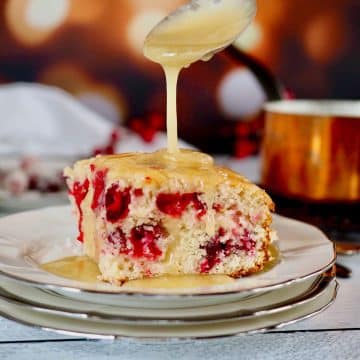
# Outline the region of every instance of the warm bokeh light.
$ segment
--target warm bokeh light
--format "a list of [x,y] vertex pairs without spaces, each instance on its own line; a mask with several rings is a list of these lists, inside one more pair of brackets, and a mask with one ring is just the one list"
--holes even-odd
[[118,89],[112,85],[99,82],[92,78],[89,74],[76,64],[69,61],[65,61],[51,65],[39,74],[39,81],[45,84],[59,87],[64,89],[73,94],[84,104],[109,120],[115,123],[119,123],[123,122],[126,116],[127,110],[126,102]]
[[45,84],[55,86],[62,88],[71,93],[78,93],[85,90],[93,81],[91,77],[81,66],[70,61],[63,61],[56,63],[49,66],[40,72],[38,76],[39,81]]
[[288,22],[293,16],[289,12],[289,6],[291,2],[294,2],[294,0],[288,1],[290,0],[271,0],[273,1],[265,0],[258,0],[258,12],[256,18],[258,22],[267,27],[280,27]]
[[227,73],[222,80],[218,88],[218,98],[219,104],[223,112],[230,117],[235,119],[246,118],[254,115],[260,112],[266,98],[264,91],[252,73],[246,68],[232,70]]
[[333,11],[319,14],[310,20],[308,24],[306,25],[304,35],[304,48],[310,58],[317,62],[326,64],[334,62],[342,55],[346,45],[346,22],[343,16],[339,12]]
[[83,25],[87,24],[88,25],[98,20],[102,16],[106,13],[107,6],[109,5],[109,0],[71,0],[71,5],[68,18],[69,22]]
[[70,6],[70,0],[28,0],[25,9],[25,20],[27,24],[31,27],[35,28],[51,30],[55,29],[64,22],[68,13]]
[[60,26],[65,22],[70,6],[69,0],[8,0],[6,4],[5,12],[6,21],[13,36],[21,43],[25,45],[32,46],[39,45],[48,39],[53,33]]
[[[143,57],[143,42],[150,29],[171,12],[190,0],[0,0],[0,15],[4,18],[0,33],[2,55],[0,59],[0,82],[32,81],[60,87],[79,98],[82,102],[113,122],[123,122],[127,126],[136,117],[146,122],[150,113],[165,115],[166,104],[164,75],[160,66]],[[358,0],[257,0],[258,8],[255,20],[235,43],[237,48],[254,58],[259,66],[265,66],[292,97],[321,98],[355,98],[360,91],[357,79],[360,52],[356,42],[360,35],[356,10]],[[206,63],[197,63],[182,72],[178,88],[179,134],[185,139],[204,150],[233,149],[234,134],[233,127],[251,127],[257,118],[262,125],[260,110],[266,97],[259,84],[238,57],[231,55],[225,50]],[[240,153],[245,154],[242,144]],[[218,136],[224,141],[216,142]],[[238,122],[244,119],[248,122]]]
[[129,46],[135,50],[139,55],[143,55],[143,44],[146,37],[150,30],[160,21],[166,16],[166,12],[162,10],[153,9],[151,10],[145,10],[133,16],[133,18],[131,19],[127,28],[127,38]]
[[253,50],[260,45],[260,44],[263,40],[264,36],[264,31],[261,25],[257,22],[253,22],[245,31],[236,41],[234,45],[240,49],[245,51],[249,51]]
[[124,99],[120,95],[119,91],[113,87],[106,84],[93,84],[83,91],[82,91],[77,94],[77,98],[84,104],[110,121],[117,124],[124,122],[126,115],[126,107]]
[[163,10],[167,14],[174,10],[178,7],[188,2],[188,0],[158,0],[154,1],[146,0],[131,0],[131,5],[136,12],[141,12],[144,10],[150,10],[159,9]]
[[[127,44],[129,48],[137,56],[137,60],[143,64],[145,63],[149,64],[149,62],[143,58],[143,43],[148,33],[154,26],[171,12],[181,5],[185,4],[188,0],[158,0],[154,1],[144,0],[131,0],[129,2],[131,7],[131,11],[128,18],[129,19],[125,29]],[[150,69],[153,66],[149,66]]]

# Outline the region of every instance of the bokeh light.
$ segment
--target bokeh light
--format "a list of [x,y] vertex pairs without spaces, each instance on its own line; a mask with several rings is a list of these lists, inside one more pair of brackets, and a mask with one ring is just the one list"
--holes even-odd
[[264,32],[262,27],[259,23],[254,21],[254,22],[249,25],[249,26],[239,38],[235,41],[234,45],[240,49],[245,51],[249,51],[253,50],[258,47],[263,40],[264,38]]
[[256,18],[258,22],[267,27],[280,27],[294,16],[289,12],[290,4],[295,0],[288,1],[290,0],[271,0],[273,1],[265,0],[258,0],[258,12]]
[[188,1],[184,0],[158,0],[154,1],[144,0],[133,0],[128,2],[131,4],[131,9],[128,23],[125,28],[127,44],[132,52],[137,55],[137,59],[144,63],[148,63],[150,62],[143,57],[143,44],[147,35],[154,26],[171,12]]
[[[189,0],[3,0],[0,12],[4,19],[0,34],[4,56],[0,60],[0,82],[23,81],[37,81],[62,88],[75,95],[85,104],[113,122],[128,121],[135,117],[146,119],[150,112],[163,113],[166,107],[165,84],[161,67],[143,57],[143,41],[153,26],[170,12]],[[235,46],[263,64],[297,97],[355,97],[359,88],[356,78],[359,55],[356,40],[359,36],[355,8],[358,0],[330,0],[324,1],[302,0],[257,0],[258,10],[255,20],[236,42]],[[225,51],[206,63],[195,64],[181,74],[179,85],[179,134],[201,148],[206,142],[211,131],[224,138],[235,121],[257,115],[265,98],[263,91],[251,73],[242,68],[243,64],[238,62]],[[251,124],[237,122],[236,126],[247,126]],[[225,127],[224,133],[215,129]],[[205,128],[204,124],[212,125]]]
[[128,43],[130,46],[137,54],[142,55],[143,53],[143,44],[146,37],[150,30],[159,22],[166,16],[166,12],[162,10],[154,9],[149,10],[144,10],[144,11],[134,15],[132,19],[131,19],[127,28],[127,35]]
[[70,6],[70,0],[8,0],[6,4],[5,13],[5,18],[11,33],[18,41],[24,45],[31,46],[39,45],[45,41],[65,22]]
[[218,88],[218,101],[221,109],[225,114],[234,119],[240,119],[241,118],[245,119],[254,115],[261,111],[263,105],[266,99],[264,91],[253,74],[246,68],[231,70],[223,77]]
[[167,14],[171,12],[177,8],[178,7],[188,2],[188,0],[158,0],[154,1],[144,0],[131,0],[131,4],[133,8],[136,12],[141,12],[145,10],[150,10],[159,9],[163,10]]
[[93,78],[82,68],[77,64],[67,61],[57,63],[53,64],[41,72],[38,77],[39,81],[45,84],[59,87],[66,90],[76,96],[81,102],[107,119],[115,123],[120,123],[124,121],[127,113],[127,107],[126,102],[119,89],[112,85],[98,81]]
[[341,13],[335,11],[321,13],[310,20],[305,29],[303,41],[305,50],[309,57],[316,62],[326,64],[336,61],[343,53],[346,46],[346,21]]
[[30,27],[41,29],[52,30],[56,29],[60,25],[64,22],[68,13],[70,6],[69,0],[28,0],[27,5],[25,8],[25,20]]
[[42,83],[49,85],[56,86],[62,88],[71,93],[78,93],[88,88],[93,81],[89,73],[88,73],[79,65],[70,61],[66,61],[64,60],[50,65],[43,70],[38,74],[38,80]]
[[126,117],[127,109],[124,99],[120,94],[120,92],[115,88],[107,84],[97,84],[95,83],[90,86],[77,94],[77,98],[85,105],[96,112],[101,115],[108,120],[115,124],[123,123]]
[[109,0],[71,0],[71,5],[68,18],[69,22],[78,24],[83,25],[89,24],[90,25],[99,19],[102,15],[106,14],[106,10],[109,4]]

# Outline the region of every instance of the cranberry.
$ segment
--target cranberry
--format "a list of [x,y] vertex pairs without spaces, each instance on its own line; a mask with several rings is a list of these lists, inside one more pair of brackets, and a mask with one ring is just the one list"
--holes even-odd
[[250,234],[248,230],[245,230],[244,234],[240,237],[240,240],[241,246],[240,250],[244,250],[250,252],[250,251],[254,251],[256,246],[256,242],[252,239],[251,240]]
[[188,194],[183,194],[183,198],[185,202],[192,203],[193,206],[197,213],[197,215],[198,219],[199,219],[205,215],[207,211],[207,205],[200,200],[199,198],[199,194],[197,193],[190,193]]
[[37,190],[38,188],[39,180],[37,176],[36,175],[32,175],[29,177],[29,181],[28,188],[30,190]]
[[108,142],[104,147],[97,147],[93,150],[93,154],[94,156],[103,154],[106,155],[110,155],[115,153],[116,144],[117,144],[120,139],[121,135],[119,129],[115,128],[110,135]]
[[127,238],[121,228],[118,228],[108,236],[108,242],[113,245],[116,250],[121,254],[125,254],[135,258],[141,258],[153,261],[159,258],[162,254],[162,252],[159,248],[157,243],[159,239],[165,235],[164,229],[159,225],[147,225],[145,224],[132,228],[129,238],[128,236]]
[[79,220],[78,224],[79,234],[77,238],[80,242],[83,242],[83,234],[82,227],[83,217],[83,213],[81,208],[81,204],[88,192],[90,183],[88,179],[86,179],[83,183],[77,182],[73,183],[73,187],[70,193],[74,198],[77,207],[79,212]]
[[155,260],[161,256],[163,252],[158,248],[157,242],[163,234],[163,229],[158,225],[154,226],[150,225],[142,225],[134,228],[131,231],[130,241],[132,245],[132,249],[130,255],[136,258],[144,258],[148,260]]
[[148,124],[146,120],[135,118],[130,121],[129,125],[130,129],[131,129],[135,132],[146,142],[152,142],[155,136],[158,129],[152,126],[152,124]]
[[203,273],[209,272],[214,266],[220,262],[220,257],[219,259],[222,249],[222,244],[216,236],[205,245],[206,246],[200,247],[206,250],[206,256],[204,260],[200,265],[200,271]]
[[242,158],[255,154],[258,148],[258,147],[257,143],[251,140],[243,139],[239,139],[235,144],[235,157],[240,158]]
[[124,233],[120,227],[117,227],[113,232],[108,235],[108,242],[113,245],[115,249],[118,249],[119,253],[127,254],[129,251],[127,247],[127,242],[126,237]]
[[93,156],[101,155],[103,151],[102,148],[98,147],[94,148],[93,152]]
[[115,149],[113,145],[110,145],[106,146],[103,150],[103,154],[108,155],[113,155],[115,153]]
[[114,145],[120,140],[121,134],[120,129],[115,128],[112,132],[110,136],[110,142],[113,146]]
[[92,185],[94,189],[93,197],[91,205],[92,210],[94,210],[98,208],[101,203],[103,203],[104,192],[105,188],[105,178],[107,173],[107,169],[95,171],[95,167],[91,165],[91,171],[94,172],[93,178],[92,181]]
[[156,130],[151,128],[146,128],[141,131],[140,135],[145,142],[150,143],[152,142],[156,134]]
[[222,242],[221,243],[220,238],[225,236],[226,232],[223,228],[219,228],[219,229],[215,236],[208,241],[205,245],[201,246],[201,249],[205,249],[205,257],[200,264],[200,270],[202,273],[206,273],[210,271],[215,265],[221,262],[221,257],[224,256],[226,257],[229,256],[237,251],[245,251],[247,252],[254,251],[256,243],[253,239],[251,239],[249,231],[246,230],[243,235],[234,235],[234,232],[232,232],[232,238]]
[[183,203],[181,200],[182,199],[180,193],[172,194],[161,193],[157,196],[156,200],[156,204],[159,210],[164,213],[171,216],[176,217],[180,217],[185,208],[188,204]]
[[161,193],[157,196],[156,203],[159,210],[164,213],[171,216],[176,218],[181,217],[183,213],[191,203],[193,207],[197,212],[197,217],[200,218],[205,215],[207,211],[207,207],[205,203],[201,202],[198,193],[187,193],[183,194],[177,193]]
[[134,118],[136,119],[132,119],[129,124],[130,129],[134,130],[133,131],[138,133],[141,132],[144,126],[142,120],[138,118]]
[[138,188],[134,189],[134,194],[136,197],[140,197],[143,196],[143,190],[141,188]]
[[45,187],[44,192],[52,193],[59,192],[61,189],[61,185],[58,183],[54,182],[50,182],[46,185],[46,189]]
[[107,191],[105,197],[106,217],[108,221],[114,223],[127,217],[129,210],[129,205],[131,200],[130,191],[130,187],[121,190],[117,184],[113,184]]
[[216,203],[214,203],[212,207],[217,213],[221,212],[223,209],[223,208],[222,204]]
[[165,119],[162,115],[154,113],[149,116],[149,123],[152,128],[158,130],[164,129],[165,127]]

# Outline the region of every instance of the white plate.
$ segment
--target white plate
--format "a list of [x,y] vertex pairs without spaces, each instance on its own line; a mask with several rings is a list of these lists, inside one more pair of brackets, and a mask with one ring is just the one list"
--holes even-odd
[[239,300],[238,302],[201,307],[178,309],[140,309],[128,308],[86,303],[65,298],[55,294],[27,285],[11,282],[12,280],[0,279],[0,298],[14,304],[21,304],[25,307],[42,312],[73,318],[85,318],[99,320],[104,320],[121,324],[141,324],[145,325],[162,323],[187,324],[202,323],[207,321],[213,323],[216,318],[218,321],[239,319],[252,318],[276,313],[302,305],[313,300],[322,294],[334,279],[332,275],[320,275],[315,279],[311,278],[302,282],[254,297],[248,300]]
[[169,293],[170,289],[142,289],[131,291],[104,283],[90,283],[75,281],[55,276],[42,270],[39,265],[44,262],[67,256],[79,255],[81,251],[80,245],[75,241],[76,235],[76,228],[75,221],[68,206],[48,208],[16,214],[0,219],[0,273],[21,281],[33,283],[39,286],[60,292],[64,295],[86,301],[113,305],[137,307],[143,307],[146,300],[146,307],[171,307],[202,306],[233,301],[265,291],[273,290],[305,279],[320,273],[331,267],[335,259],[335,255],[333,245],[320,230],[310,225],[275,215],[274,220],[274,227],[278,233],[281,256],[281,261],[269,271],[238,279],[232,283],[204,288],[175,289],[176,293]]
[[[68,196],[65,187],[62,191],[51,193],[46,193],[35,190],[26,191],[18,195],[14,195],[5,189],[0,184],[0,211],[9,213],[41,208],[48,206],[64,205],[68,203]],[[57,177],[56,174],[61,172],[67,166],[74,163],[77,157],[62,157],[58,156],[50,157],[45,157],[43,156],[34,161],[37,161],[32,166],[37,168],[36,175],[42,178],[47,178]],[[0,173],[4,173],[6,174],[20,168],[20,163],[24,160],[24,156],[16,155],[0,155]]]
[[23,211],[41,208],[58,205],[63,205],[68,203],[68,196],[66,191],[62,191],[54,193],[42,193],[38,191],[28,191],[20,195],[16,196],[12,195],[6,191],[0,189],[0,211],[8,213]]
[[301,305],[293,309],[286,310],[275,314],[246,319],[236,319],[232,321],[227,320],[213,323],[199,324],[190,325],[186,324],[174,325],[170,324],[144,325],[117,324],[99,320],[79,319],[72,319],[58,315],[47,314],[39,311],[33,310],[21,305],[15,305],[0,299],[0,314],[9,319],[46,330],[50,330],[63,334],[94,338],[114,339],[123,337],[144,338],[151,340],[163,340],[169,338],[187,339],[194,338],[202,338],[224,336],[232,336],[241,334],[261,332],[291,324],[314,315],[325,309],[334,301],[337,291],[337,284],[334,280],[322,294],[306,304]]

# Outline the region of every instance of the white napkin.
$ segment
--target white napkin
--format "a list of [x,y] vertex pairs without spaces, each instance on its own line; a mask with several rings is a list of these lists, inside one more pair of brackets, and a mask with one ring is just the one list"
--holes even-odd
[[[101,147],[107,144],[114,126],[111,122],[84,106],[72,96],[64,91],[57,88],[38,84],[22,83],[0,86],[0,156],[17,155],[80,157],[90,156],[95,148]],[[166,146],[166,136],[163,132],[156,134],[154,140],[150,143],[144,142],[140,136],[133,132],[124,128],[120,128],[121,139],[115,148],[116,152],[143,151],[152,151]],[[185,142],[180,142],[180,146],[189,147]]]
[[90,154],[95,147],[109,137],[112,130],[112,125],[82,105],[70,95],[59,89],[52,87],[37,84],[17,83],[16,84],[0,86],[0,155],[11,154],[11,155],[24,154],[55,156],[73,156]]

